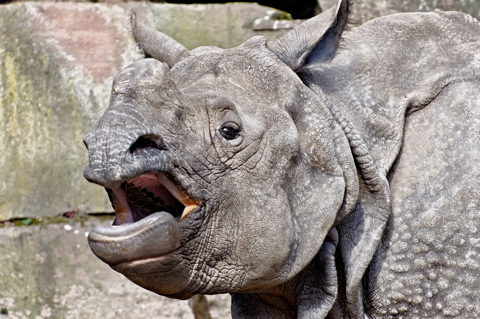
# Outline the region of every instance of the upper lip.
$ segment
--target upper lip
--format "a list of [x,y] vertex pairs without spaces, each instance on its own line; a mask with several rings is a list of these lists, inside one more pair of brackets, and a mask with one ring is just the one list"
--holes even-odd
[[170,213],[177,221],[181,221],[194,211],[198,211],[201,207],[201,202],[193,199],[184,191],[179,188],[169,179],[164,174],[147,173],[123,182],[120,187],[113,189],[107,189],[113,207],[116,213],[115,225],[135,222],[149,215],[159,211],[164,211]]

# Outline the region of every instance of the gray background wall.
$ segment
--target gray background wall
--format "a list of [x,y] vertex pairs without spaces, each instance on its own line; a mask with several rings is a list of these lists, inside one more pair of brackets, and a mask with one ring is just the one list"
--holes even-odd
[[[83,178],[82,171],[88,157],[81,140],[107,108],[112,78],[117,72],[140,57],[130,36],[129,16],[133,8],[141,20],[176,39],[190,49],[204,45],[213,45],[225,48],[236,46],[255,35],[261,34],[272,40],[282,35],[287,31],[252,31],[254,18],[265,17],[271,9],[250,3],[195,5],[157,4],[146,2],[107,4],[60,2],[20,2],[0,6],[0,221],[17,218],[51,216],[77,209],[86,212],[112,211],[103,188],[88,184]],[[459,10],[479,17],[480,1],[472,0],[356,0],[352,14],[352,22],[356,25],[378,16],[404,11]],[[318,0],[322,10],[330,7],[336,0]]]
[[85,212],[101,212],[112,211],[104,190],[85,181],[82,172],[88,160],[82,138],[93,126],[107,107],[113,75],[140,57],[130,36],[129,19],[130,11],[134,9],[141,20],[176,39],[191,49],[203,45],[213,45],[225,48],[236,46],[259,33],[272,40],[286,32],[253,31],[251,27],[255,18],[266,16],[270,9],[256,4],[240,3],[236,4],[186,5],[140,3],[110,5],[86,3],[16,3],[0,6],[0,151],[0,221],[15,218],[50,216],[78,209]]

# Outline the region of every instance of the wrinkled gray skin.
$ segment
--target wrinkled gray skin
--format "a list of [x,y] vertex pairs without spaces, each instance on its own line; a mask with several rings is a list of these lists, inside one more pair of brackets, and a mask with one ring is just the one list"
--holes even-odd
[[[106,187],[117,213],[116,226],[94,228],[88,240],[96,255],[130,280],[156,293],[176,298],[187,298],[193,294],[232,293],[232,314],[234,318],[292,318],[435,317],[455,316],[465,318],[480,317],[480,168],[478,162],[480,154],[480,24],[468,15],[452,12],[400,14],[374,20],[342,35],[349,9],[349,2],[340,0],[337,6],[308,21],[273,43],[256,36],[233,50],[205,47],[189,51],[170,38],[133,19],[134,37],[150,58],[134,63],[116,76],[109,108],[85,140],[91,159],[83,174],[90,181]],[[174,196],[183,206],[196,208],[183,219],[169,208],[162,212],[152,209],[138,217],[124,181],[155,191],[166,203]]]

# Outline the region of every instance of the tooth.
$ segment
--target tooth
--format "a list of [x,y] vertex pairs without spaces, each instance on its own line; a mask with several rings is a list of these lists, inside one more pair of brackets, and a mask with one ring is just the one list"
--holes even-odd
[[134,221],[130,206],[129,205],[126,198],[125,193],[121,187],[115,189],[113,189],[114,197],[113,205],[116,213],[116,217],[119,223],[120,224],[129,223],[133,223]]
[[187,206],[185,207],[181,217],[180,220],[180,221],[187,217],[193,210],[199,206],[200,205],[190,205],[192,206]]

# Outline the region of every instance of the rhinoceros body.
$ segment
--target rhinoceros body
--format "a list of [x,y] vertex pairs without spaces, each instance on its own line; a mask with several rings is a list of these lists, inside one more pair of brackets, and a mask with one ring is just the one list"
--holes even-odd
[[461,13],[447,12],[400,14],[374,20],[343,34],[350,3],[340,0],[337,6],[308,21],[273,43],[256,36],[233,50],[205,47],[189,51],[172,39],[132,19],[134,36],[148,57],[122,70],[115,79],[109,108],[85,140],[91,160],[83,173],[88,180],[106,187],[117,216],[113,227],[99,226],[90,232],[89,242],[94,254],[132,281],[156,293],[182,299],[195,294],[232,293],[232,315],[236,318],[345,318],[382,317],[429,318],[450,316],[465,318],[480,317],[480,99],[480,23]]

